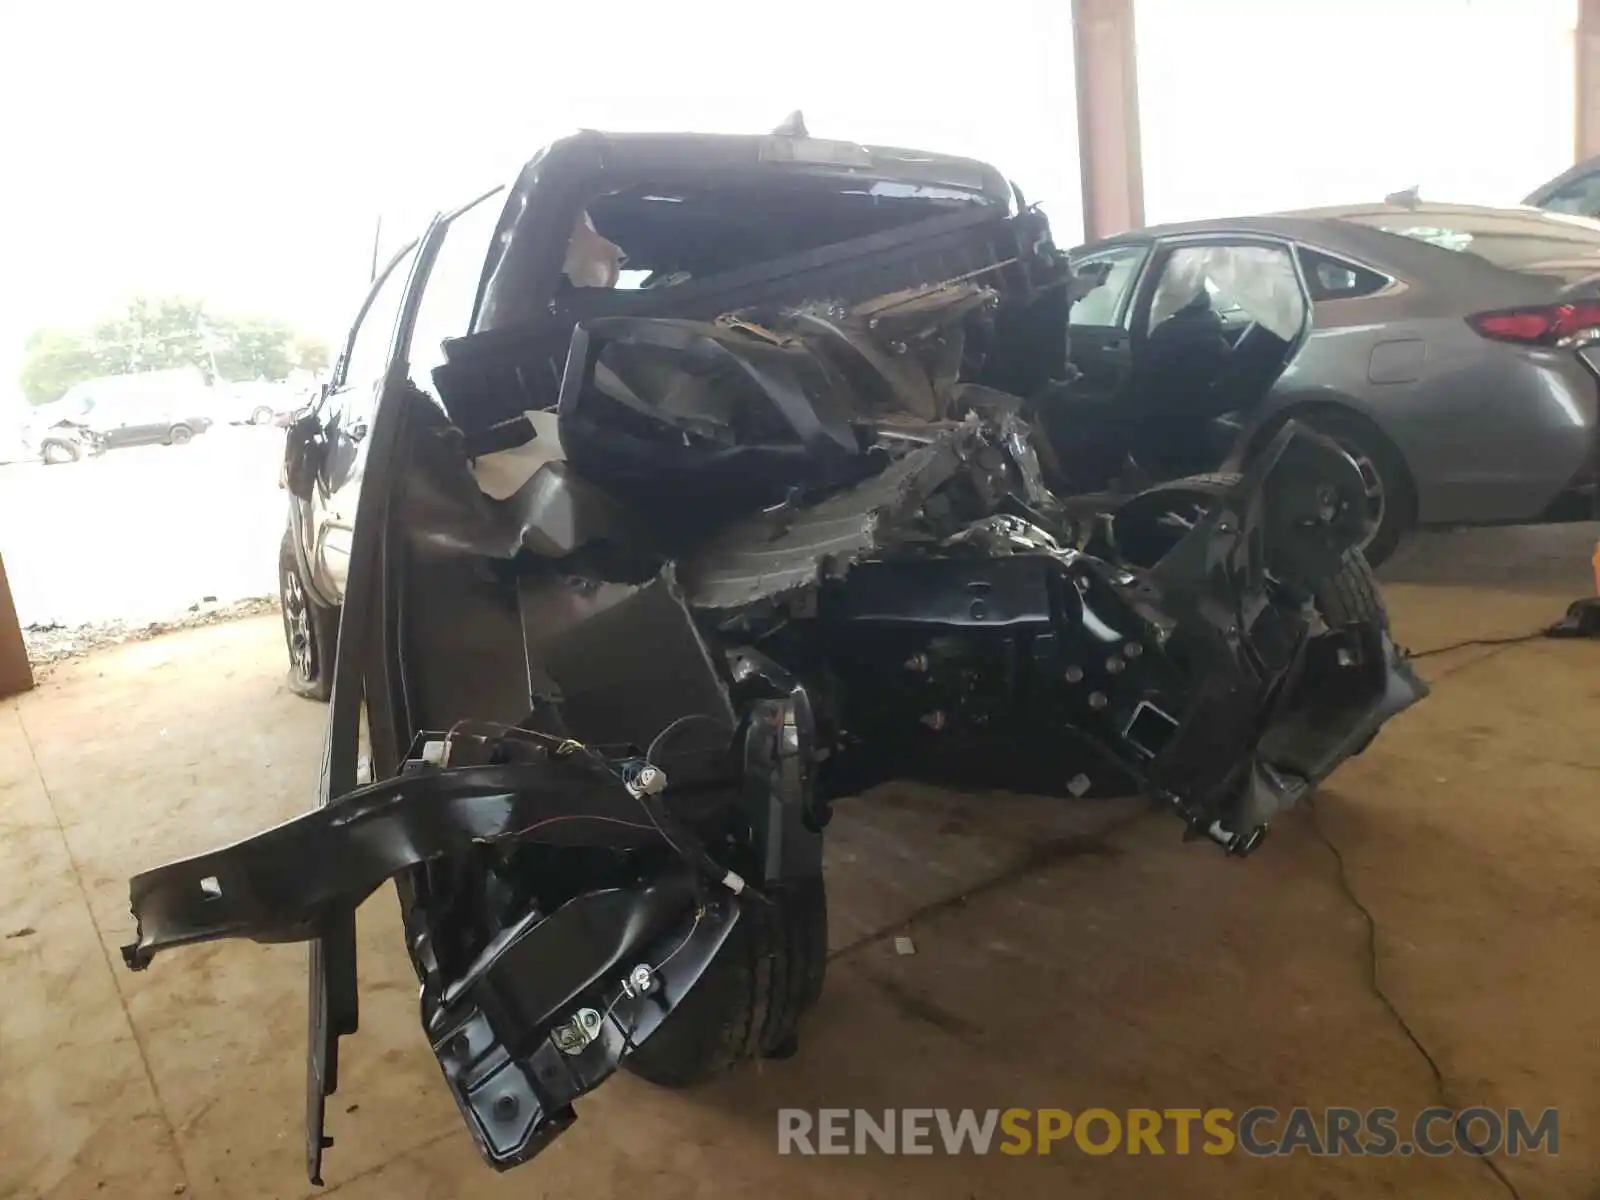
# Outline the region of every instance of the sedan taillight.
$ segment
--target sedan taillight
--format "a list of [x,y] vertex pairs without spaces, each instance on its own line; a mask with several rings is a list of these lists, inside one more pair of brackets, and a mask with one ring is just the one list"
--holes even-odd
[[1576,336],[1600,330],[1600,302],[1584,301],[1555,305],[1502,310],[1475,314],[1466,319],[1477,333],[1488,339],[1534,345],[1557,346]]

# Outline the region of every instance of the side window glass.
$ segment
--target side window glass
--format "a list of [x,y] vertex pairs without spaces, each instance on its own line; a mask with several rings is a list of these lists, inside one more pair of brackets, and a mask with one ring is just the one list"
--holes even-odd
[[1539,205],[1549,211],[1571,215],[1593,217],[1600,213],[1600,172],[1593,172],[1565,183]]
[[446,227],[443,240],[427,278],[409,348],[409,378],[417,388],[439,402],[432,371],[445,362],[444,341],[467,335],[479,283],[493,235],[504,205],[504,192],[495,192],[457,215]]
[[1306,320],[1306,303],[1287,247],[1209,244],[1179,247],[1168,258],[1153,296],[1149,318],[1149,333],[1154,339],[1163,326],[1175,324],[1236,329],[1256,323],[1286,341],[1297,337]]
[[1131,287],[1147,251],[1145,246],[1126,246],[1088,257],[1077,265],[1078,270],[1099,266],[1107,271],[1105,282],[1074,303],[1069,316],[1069,325],[1110,327],[1115,323],[1123,301]]
[[414,247],[395,263],[381,282],[355,332],[340,383],[341,389],[358,389],[369,393],[382,378],[387,365],[395,327],[415,254]]
[[1313,301],[1355,298],[1370,295],[1383,289],[1390,282],[1387,277],[1354,263],[1302,247],[1297,250],[1310,293]]

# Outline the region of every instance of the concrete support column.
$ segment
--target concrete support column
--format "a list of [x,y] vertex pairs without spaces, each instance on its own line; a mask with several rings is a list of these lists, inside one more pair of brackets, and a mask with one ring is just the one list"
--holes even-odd
[[0,559],[0,698],[29,690],[35,685],[5,571],[3,559]]
[[1575,39],[1575,158],[1579,161],[1600,154],[1600,0],[1579,0]]
[[1144,222],[1133,0],[1073,0],[1074,58],[1085,237],[1089,241],[1141,226]]

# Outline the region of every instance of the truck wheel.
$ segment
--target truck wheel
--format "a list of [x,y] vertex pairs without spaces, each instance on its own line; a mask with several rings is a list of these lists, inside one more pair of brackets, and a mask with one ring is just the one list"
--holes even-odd
[[785,1057],[794,1051],[799,1019],[820,997],[827,961],[826,894],[821,878],[763,888],[769,903],[749,898],[731,937],[695,986],[652,1036],[623,1060],[624,1067],[637,1076],[661,1087],[684,1088],[705,1082],[743,1060],[756,1057]]
[[[1129,501],[1112,521],[1118,547],[1133,564],[1148,568],[1171,549],[1216,499],[1236,485],[1240,477],[1231,473],[1214,473],[1177,479],[1153,486]],[[1312,599],[1327,626],[1356,626],[1370,624],[1388,632],[1387,612],[1367,557],[1361,548],[1353,547],[1344,552],[1339,570],[1321,585]],[[1130,519],[1125,540],[1123,527],[1115,523],[1125,512]]]
[[1386,631],[1388,627],[1387,612],[1369,562],[1360,549],[1350,549],[1345,554],[1340,569],[1315,595],[1315,604],[1328,626],[1355,626],[1373,624]]
[[286,531],[280,547],[280,605],[289,659],[288,687],[298,696],[326,703],[331,696],[339,611],[322,605],[309,593],[302,578],[290,531]]
[[1365,490],[1366,518],[1372,523],[1371,534],[1361,548],[1367,562],[1376,568],[1390,557],[1416,524],[1417,502],[1408,467],[1398,449],[1375,425],[1357,414],[1336,407],[1318,408],[1303,412],[1290,412],[1290,417],[1303,426],[1335,442],[1358,466]]
[[187,444],[192,440],[193,432],[189,425],[179,424],[170,428],[166,444],[177,446]]
[[273,420],[274,412],[270,407],[263,406],[257,408],[250,413],[249,425],[256,426],[269,424]]
[[81,447],[70,441],[54,438],[50,438],[43,441],[40,448],[41,460],[48,465],[58,465],[78,461],[82,455]]

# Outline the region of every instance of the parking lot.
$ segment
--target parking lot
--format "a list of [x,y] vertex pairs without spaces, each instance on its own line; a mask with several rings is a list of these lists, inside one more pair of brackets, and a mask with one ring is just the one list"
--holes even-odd
[[74,626],[119,621],[132,625],[174,619],[208,596],[220,603],[276,592],[277,548],[284,524],[284,497],[277,484],[284,434],[277,428],[218,425],[186,446],[149,446],[121,449],[75,463],[48,467],[36,462],[0,465],[0,546],[22,624]]

